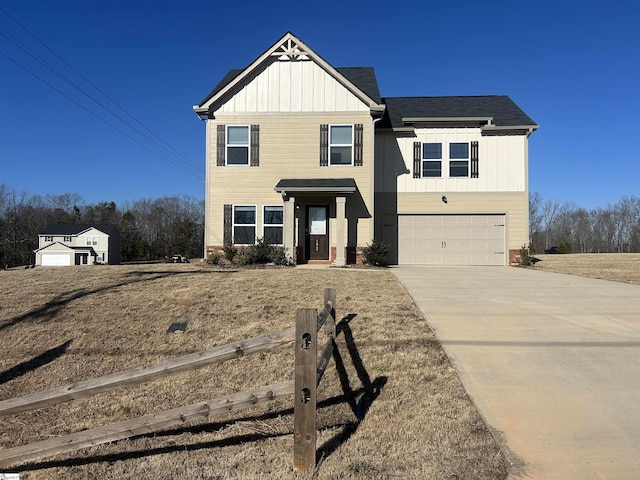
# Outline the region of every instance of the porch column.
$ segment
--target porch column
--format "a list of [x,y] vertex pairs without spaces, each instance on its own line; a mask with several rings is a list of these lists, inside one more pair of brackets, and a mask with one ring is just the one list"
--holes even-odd
[[346,236],[346,208],[345,210],[346,202],[346,197],[336,197],[336,253],[335,266],[344,266],[346,263],[345,258]]
[[287,196],[283,198],[284,202],[284,206],[283,210],[284,215],[283,236],[283,245],[287,257],[291,257],[295,262],[295,198],[293,197]]

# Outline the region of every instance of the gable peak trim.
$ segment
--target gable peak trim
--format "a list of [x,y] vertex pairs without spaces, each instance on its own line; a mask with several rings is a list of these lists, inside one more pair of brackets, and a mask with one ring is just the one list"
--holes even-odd
[[282,61],[309,61],[311,60],[306,49],[292,36],[286,35],[284,40],[279,47],[278,47],[269,55],[277,57]]

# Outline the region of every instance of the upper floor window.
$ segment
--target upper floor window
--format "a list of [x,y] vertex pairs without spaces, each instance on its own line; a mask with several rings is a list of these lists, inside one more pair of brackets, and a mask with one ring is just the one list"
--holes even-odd
[[44,239],[44,241],[48,242],[52,242],[53,240],[53,236],[45,236]]
[[320,124],[320,166],[335,166],[344,165],[363,166],[363,154],[364,150],[363,145],[363,124],[343,125],[336,125]]
[[330,165],[351,165],[353,162],[353,125],[331,125],[329,128],[329,147],[330,151],[329,155],[330,161]]
[[259,142],[260,132],[259,125],[225,125],[219,124],[217,127],[217,133],[216,166],[234,165],[245,166],[259,166]]
[[449,143],[449,177],[469,177],[469,143]]
[[249,126],[227,126],[227,137],[226,158],[227,165],[248,165],[249,161]]
[[64,242],[70,242],[72,241],[72,237],[70,236],[64,236]]
[[473,141],[469,142],[453,142],[448,144],[448,147],[443,150],[442,143],[413,142],[413,178],[436,177],[443,177],[443,162],[444,164],[444,172],[447,172],[447,162],[448,164],[448,178],[463,177],[478,178],[479,174],[479,152],[478,141]]
[[283,245],[283,206],[264,206],[263,223],[263,237],[266,242],[276,245]]
[[422,143],[422,177],[442,177],[442,143]]
[[96,236],[90,236],[86,237],[86,245],[91,246],[99,245],[98,244],[98,237]]

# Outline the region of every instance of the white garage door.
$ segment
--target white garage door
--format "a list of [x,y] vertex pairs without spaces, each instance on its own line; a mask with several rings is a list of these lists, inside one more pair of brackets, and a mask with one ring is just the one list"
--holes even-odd
[[398,264],[453,265],[506,265],[505,246],[505,215],[399,215],[397,225],[398,237]]
[[67,254],[42,254],[42,266],[71,266],[71,255]]

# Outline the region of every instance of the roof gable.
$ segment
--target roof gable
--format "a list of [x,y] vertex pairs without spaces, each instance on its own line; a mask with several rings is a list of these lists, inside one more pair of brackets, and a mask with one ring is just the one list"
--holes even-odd
[[70,236],[79,235],[93,228],[105,234],[114,236],[118,235],[117,227],[113,225],[99,224],[52,224],[46,226],[38,235],[48,235],[52,236],[55,235]]
[[291,33],[287,32],[284,36],[247,67],[241,70],[230,70],[218,84],[200,104],[193,107],[195,112],[201,116],[211,115],[232,93],[242,87],[245,82],[249,81],[258,73],[276,61],[291,62],[297,62],[312,61],[373,111],[383,112],[384,108],[381,101],[373,68],[359,68],[337,69],[333,67]]

